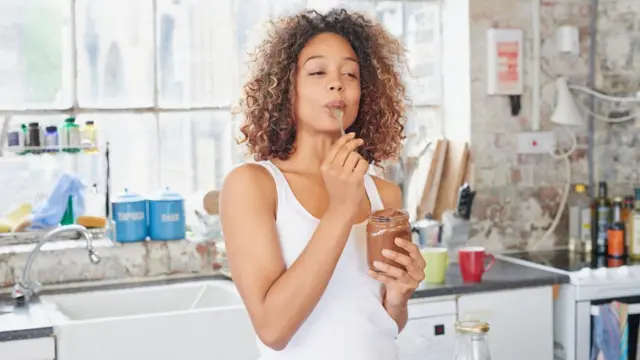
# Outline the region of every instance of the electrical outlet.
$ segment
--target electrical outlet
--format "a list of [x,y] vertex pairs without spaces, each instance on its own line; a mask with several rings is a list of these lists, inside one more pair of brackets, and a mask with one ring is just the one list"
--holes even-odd
[[539,131],[535,132],[523,132],[518,134],[518,154],[546,154],[553,153],[556,147],[555,136],[553,132],[548,132]]

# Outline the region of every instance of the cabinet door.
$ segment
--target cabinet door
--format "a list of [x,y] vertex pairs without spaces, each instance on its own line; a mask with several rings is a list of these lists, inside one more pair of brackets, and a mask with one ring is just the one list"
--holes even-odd
[[458,319],[463,320],[479,320],[488,321],[490,325],[488,340],[492,360],[530,360],[553,359],[553,299],[551,286],[464,295],[458,298]]
[[55,360],[55,341],[53,337],[47,337],[45,338],[19,340],[4,342],[0,342],[0,359],[23,360]]
[[455,345],[455,338],[454,329],[455,315],[447,315],[443,316],[412,319],[408,321],[404,329],[396,339],[400,349],[400,360],[433,360],[452,359],[454,355]]

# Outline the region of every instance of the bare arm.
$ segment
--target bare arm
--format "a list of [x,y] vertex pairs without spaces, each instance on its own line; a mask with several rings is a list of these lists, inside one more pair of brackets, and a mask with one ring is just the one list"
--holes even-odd
[[[336,196],[344,198],[343,202],[332,202],[305,248],[292,266],[286,269],[281,255],[275,221],[277,198],[273,179],[267,171],[257,165],[246,165],[238,168],[228,175],[221,194],[221,217],[226,244],[227,254],[235,282],[246,306],[257,334],[264,344],[276,350],[283,349],[319,301],[327,286],[346,243],[352,224],[353,215],[359,203],[354,194],[360,192],[363,197],[362,177],[368,165],[362,161],[348,171],[355,175],[339,180],[342,189]],[[355,160],[349,160],[350,154],[346,154],[345,160],[339,160],[347,166]],[[353,150],[359,142],[348,151],[359,157]],[[325,179],[328,189],[331,182]],[[351,179],[359,177],[360,183]]]
[[[403,202],[402,193],[398,185],[393,183],[379,178],[373,177],[376,184],[385,208],[403,208]],[[386,293],[383,293],[383,305],[388,314],[393,318],[397,325],[400,332],[406,325],[408,318],[408,312],[407,303],[402,306],[397,306],[389,305],[386,300]]]

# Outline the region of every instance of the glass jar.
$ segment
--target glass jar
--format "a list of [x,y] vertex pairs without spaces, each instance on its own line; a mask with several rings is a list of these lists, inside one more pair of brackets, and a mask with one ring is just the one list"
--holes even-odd
[[85,124],[81,130],[81,140],[82,144],[85,148],[85,152],[92,154],[97,153],[97,129],[93,120],[87,120]]
[[54,152],[58,152],[59,141],[58,136],[58,131],[56,126],[47,126],[45,130],[46,130],[44,140],[44,144],[46,148],[45,151],[53,153]]
[[29,151],[34,154],[38,154],[42,152],[41,148],[42,144],[41,137],[41,130],[38,122],[29,123],[28,130],[28,138],[29,146],[33,148]]
[[75,122],[75,117],[70,117],[65,119],[60,131],[61,144],[64,152],[72,153],[76,153],[80,151],[81,137],[79,127]]
[[405,270],[404,266],[383,256],[382,249],[388,249],[405,255],[408,253],[403,249],[395,244],[395,238],[401,238],[411,242],[412,232],[408,213],[403,210],[390,208],[373,212],[369,217],[367,225],[367,256],[369,268],[375,271],[379,271],[373,265],[374,261],[379,261]]
[[489,331],[489,325],[487,322],[479,321],[458,321],[455,325],[457,336],[457,345],[454,360],[490,360],[491,358],[486,337]]

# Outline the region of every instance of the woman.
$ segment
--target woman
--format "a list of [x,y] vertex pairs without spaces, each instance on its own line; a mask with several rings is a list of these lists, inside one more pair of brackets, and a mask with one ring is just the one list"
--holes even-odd
[[[379,25],[358,14],[350,14],[343,10],[333,10],[325,14],[308,11],[278,21],[254,54],[252,70],[241,105],[246,122],[242,129],[248,148],[259,162],[238,166],[226,176],[221,195],[221,217],[230,267],[259,339],[258,344],[264,360],[311,360],[315,359],[390,360],[398,358],[395,337],[407,322],[407,301],[423,277],[425,263],[416,246],[399,238],[395,242],[409,252],[409,256],[387,251],[383,255],[404,265],[407,270],[376,263],[378,273],[368,270],[364,247],[366,221],[371,211],[403,207],[399,186],[367,174],[370,163],[376,164],[395,155],[401,146],[404,117],[405,91],[396,66],[403,57],[402,46]],[[341,137],[340,124],[330,109],[338,107],[343,111],[342,123],[348,134]]]

